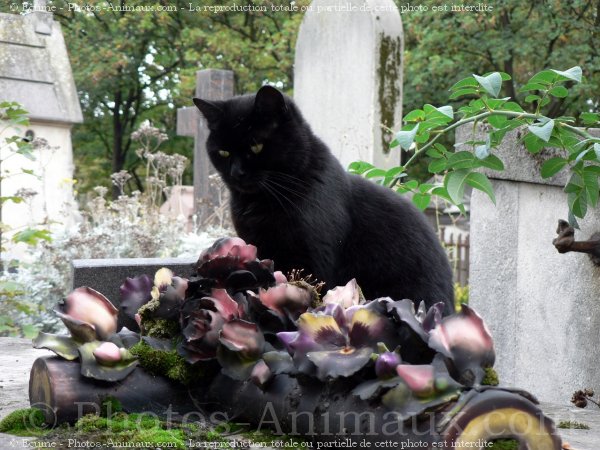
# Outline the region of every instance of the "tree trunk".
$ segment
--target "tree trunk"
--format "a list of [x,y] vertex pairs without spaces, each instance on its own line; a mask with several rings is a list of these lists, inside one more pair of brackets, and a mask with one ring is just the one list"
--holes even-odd
[[194,419],[203,418],[213,423],[218,419],[224,421],[246,422],[259,430],[268,428],[278,435],[296,436],[320,442],[344,443],[343,447],[377,447],[390,442],[386,447],[403,448],[413,447],[424,448],[482,448],[475,444],[502,438],[514,438],[520,441],[522,447],[531,450],[561,450],[561,443],[552,423],[531,400],[517,393],[494,389],[466,392],[456,401],[446,404],[442,409],[403,421],[379,402],[366,402],[352,394],[353,382],[349,380],[322,383],[312,379],[304,381],[284,374],[276,375],[263,391],[251,382],[240,382],[220,374],[205,385],[197,385],[188,389],[159,377],[153,377],[139,367],[123,381],[116,383],[103,383],[84,378],[79,373],[79,363],[52,357],[37,359],[32,368],[30,382],[30,401],[33,406],[45,405],[44,412],[51,423],[75,421],[82,413],[97,412],[102,399],[109,395],[119,400],[126,412],[149,412],[164,416],[170,411],[176,411],[180,414],[193,413]]

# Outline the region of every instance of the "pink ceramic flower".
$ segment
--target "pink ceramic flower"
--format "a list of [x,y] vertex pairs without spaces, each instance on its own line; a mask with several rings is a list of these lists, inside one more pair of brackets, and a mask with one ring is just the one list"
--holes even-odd
[[344,286],[337,286],[336,288],[329,290],[323,298],[323,304],[337,304],[345,308],[358,305],[360,302],[360,294],[356,279],[352,279]]
[[104,342],[94,350],[93,354],[96,360],[100,364],[109,366],[114,365],[121,361],[122,358],[120,350],[118,346],[111,342]]
[[85,341],[96,340],[94,339],[106,340],[117,331],[117,322],[118,310],[105,296],[91,288],[85,287],[81,287],[76,289],[67,296],[61,308],[57,313],[75,338]]

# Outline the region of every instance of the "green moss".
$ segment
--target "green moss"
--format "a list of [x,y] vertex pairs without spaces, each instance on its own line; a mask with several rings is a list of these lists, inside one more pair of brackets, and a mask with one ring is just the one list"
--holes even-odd
[[143,319],[142,321],[144,330],[144,334],[156,338],[163,338],[170,339],[176,336],[180,333],[180,328],[177,322],[164,319]]
[[486,449],[491,450],[518,450],[519,448],[519,442],[513,439],[501,439],[499,440],[494,441],[490,447],[486,447]]
[[142,367],[148,372],[154,375],[160,375],[187,385],[202,378],[204,372],[201,365],[189,365],[184,358],[177,353],[177,350],[165,351],[154,349],[143,341],[141,341],[130,348],[130,352],[137,357]]
[[102,417],[111,417],[112,415],[122,411],[123,409],[121,402],[113,396],[108,396],[102,399],[100,406],[101,406],[101,411],[100,413]]
[[492,368],[484,368],[485,372],[485,376],[480,384],[484,385],[493,386],[497,386],[499,383],[499,378],[497,372]]
[[45,428],[45,420],[44,415],[41,410],[34,408],[27,408],[14,411],[0,421],[0,432],[20,436],[42,436],[48,433],[49,429]]
[[186,449],[185,442],[188,438],[189,431],[197,431],[197,429],[184,429],[174,424],[169,425],[155,417],[147,414],[132,414],[118,413],[109,418],[93,415],[87,415],[81,418],[75,425],[75,430],[79,433],[85,433],[88,439],[93,434],[93,441],[106,442],[124,442],[129,443],[144,442],[158,445],[165,442],[170,442],[175,448]]
[[588,425],[580,422],[572,421],[560,421],[557,427],[561,429],[578,429],[589,430],[590,428]]
[[[379,66],[378,70],[379,86],[378,97],[380,109],[380,115],[379,122],[389,128],[393,127],[396,121],[395,115],[396,107],[402,100],[400,97],[399,80],[401,76],[401,55],[402,45],[400,37],[394,38],[382,34],[379,52]],[[390,143],[388,134],[381,132],[382,149],[385,154],[390,152],[389,143]]]

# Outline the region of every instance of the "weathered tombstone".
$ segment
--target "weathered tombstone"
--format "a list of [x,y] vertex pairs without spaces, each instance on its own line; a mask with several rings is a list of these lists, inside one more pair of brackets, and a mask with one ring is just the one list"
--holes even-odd
[[305,15],[300,29],[296,47],[294,81],[294,97],[305,117],[315,132],[328,146],[346,168],[350,162],[361,160],[370,162],[379,167],[390,167],[400,164],[399,149],[389,150],[390,133],[385,133],[381,125],[396,130],[402,118],[402,76],[403,34],[401,17],[393,0],[314,0]]
[[[208,176],[215,172],[206,152],[206,140],[208,136],[208,128],[205,120],[195,106],[177,109],[177,135],[194,137],[194,155],[193,168],[194,190],[194,209],[201,222],[207,212],[203,205],[211,204],[211,193]],[[232,71],[228,70],[207,69],[196,72],[196,87],[195,96],[207,100],[225,100],[234,96],[234,75]]]
[[163,267],[169,268],[177,275],[187,277],[191,275],[193,264],[198,258],[123,258],[121,259],[77,259],[72,261],[72,288],[86,286],[94,289],[102,293],[117,306],[120,304],[119,288],[127,277],[133,277],[145,274],[153,276],[156,271]]
[[[506,170],[502,172],[487,171],[495,190],[496,206],[485,194],[474,190],[471,200],[470,303],[486,321],[494,338],[498,360],[495,367],[503,384],[518,386],[532,392],[543,401],[567,404],[575,390],[600,386],[600,344],[598,331],[600,327],[600,269],[594,266],[586,255],[579,253],[559,254],[553,245],[559,219],[566,219],[568,214],[566,194],[562,191],[569,175],[566,170],[549,179],[539,177],[539,166],[557,150],[549,149],[531,156],[518,141],[518,130],[506,135],[505,143],[493,152],[504,161]],[[600,230],[600,211],[590,209],[585,219],[580,221],[581,231],[576,232],[576,240],[585,240],[593,233]],[[456,142],[464,142],[471,139],[472,126],[465,126],[457,131]]]

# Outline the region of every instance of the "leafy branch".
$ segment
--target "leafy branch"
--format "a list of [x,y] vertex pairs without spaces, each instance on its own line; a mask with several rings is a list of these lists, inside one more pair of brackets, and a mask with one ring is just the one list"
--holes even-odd
[[[413,192],[412,202],[423,211],[434,196],[438,196],[457,206],[464,213],[464,192],[467,185],[484,192],[495,203],[494,189],[487,176],[477,169],[504,171],[504,164],[494,153],[508,132],[517,129],[525,130],[520,139],[529,153],[536,154],[546,147],[559,149],[558,156],[547,159],[540,167],[541,178],[550,178],[566,168],[572,173],[564,189],[569,205],[569,220],[573,226],[577,226],[577,218],[583,218],[589,207],[596,207],[599,199],[600,153],[600,138],[589,133],[588,128],[600,125],[600,113],[582,112],[579,119],[583,127],[576,126],[577,118],[568,116],[550,117],[543,112],[553,98],[563,99],[569,95],[569,86],[582,81],[582,69],[577,66],[565,71],[545,70],[538,73],[520,88],[519,92],[527,93],[524,102],[530,104],[529,112],[509,97],[499,98],[503,82],[512,79],[508,74],[501,72],[470,76],[459,81],[450,88],[449,101],[468,96],[469,102],[455,111],[451,105],[437,107],[427,104],[406,114],[403,119],[404,125],[389,145],[414,152],[404,165],[384,170],[362,161],[352,163],[349,168],[351,172],[370,178],[401,193]],[[427,170],[434,176],[438,174],[442,181],[420,183],[416,180],[408,180],[407,169],[425,155],[431,159]],[[438,141],[453,130],[472,123],[474,137],[470,141],[457,143],[451,151]],[[475,139],[475,132],[480,125],[486,137]]]

